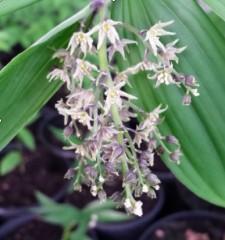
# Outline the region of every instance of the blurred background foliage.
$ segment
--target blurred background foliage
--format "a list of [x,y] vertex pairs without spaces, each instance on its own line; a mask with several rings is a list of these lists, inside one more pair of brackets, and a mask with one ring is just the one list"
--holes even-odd
[[9,52],[12,47],[17,44],[20,44],[24,49],[28,47],[39,38],[61,22],[68,18],[80,9],[89,3],[89,0],[76,1],[66,0],[44,0],[10,14],[1,17],[0,26],[0,51]]

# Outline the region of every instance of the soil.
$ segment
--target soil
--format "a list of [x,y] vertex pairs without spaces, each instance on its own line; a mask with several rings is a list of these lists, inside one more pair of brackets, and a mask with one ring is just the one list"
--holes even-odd
[[51,197],[55,195],[59,191],[60,191],[66,182],[63,178],[66,171],[68,167],[64,161],[51,156],[46,153],[43,148],[39,148],[34,152],[29,152],[27,151],[23,152],[23,160],[25,166],[21,165],[11,172],[5,176],[0,177],[0,207],[8,208],[23,207],[28,207],[33,205],[36,203],[35,196],[35,191],[37,190]]
[[207,219],[192,219],[187,221],[183,220],[172,221],[164,223],[161,227],[155,230],[154,235],[155,236],[149,236],[148,240],[224,240],[225,236],[225,233],[224,224],[220,226],[218,224],[211,221]]
[[7,236],[1,239],[4,240],[61,240],[62,233],[62,229],[58,226],[43,222],[35,220],[33,220],[19,227],[18,229],[11,233]]

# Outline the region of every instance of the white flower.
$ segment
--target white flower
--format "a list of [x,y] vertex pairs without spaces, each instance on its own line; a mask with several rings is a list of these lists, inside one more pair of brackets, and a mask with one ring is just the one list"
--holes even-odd
[[47,80],[48,78],[50,82],[51,81],[54,80],[59,79],[66,83],[67,83],[67,88],[70,89],[70,79],[66,71],[67,70],[61,69],[56,68],[47,75]]
[[115,44],[117,40],[118,42],[119,40],[119,36],[114,26],[120,24],[121,24],[121,22],[117,22],[109,19],[109,20],[104,21],[104,22],[99,24],[92,29],[89,33],[89,34],[93,34],[94,32],[98,31],[98,42],[97,49],[99,49],[103,43],[106,37],[112,44]]
[[157,56],[157,47],[158,47],[164,51],[165,51],[165,49],[164,45],[160,42],[159,37],[162,36],[169,35],[173,35],[176,33],[165,31],[163,28],[167,26],[172,24],[174,22],[172,21],[168,21],[170,22],[166,22],[162,23],[160,22],[154,25],[147,31],[145,41],[148,41],[150,44],[152,48],[153,52],[154,55]]
[[142,191],[145,193],[149,192],[147,191],[149,190],[147,185],[145,183],[142,188]]
[[140,201],[136,201],[133,208],[132,213],[140,217],[143,215],[142,207],[143,203]]
[[70,54],[72,55],[77,47],[80,46],[81,51],[85,54],[90,51],[91,51],[92,47],[93,40],[89,35],[82,32],[75,32],[72,36],[69,42],[67,49],[70,49]]
[[79,81],[79,86],[82,87],[82,84],[84,76],[87,76],[90,80],[95,81],[95,78],[91,75],[91,71],[94,71],[99,72],[98,68],[94,65],[87,61],[81,59],[77,59],[76,62],[76,69],[73,75],[74,80],[75,79],[77,78]]
[[129,94],[119,89],[122,88],[125,84],[125,82],[120,82],[119,84],[109,87],[107,91],[105,93],[106,97],[105,104],[104,108],[105,114],[109,114],[108,113],[110,109],[113,104],[117,105],[120,111],[122,108],[122,104],[123,102],[121,97],[125,97],[129,99],[138,99],[134,96]]
[[161,60],[163,64],[168,65],[170,64],[170,61],[175,61],[177,64],[179,60],[177,56],[175,55],[180,53],[183,52],[186,48],[186,46],[181,48],[175,48],[174,45],[179,41],[178,39],[166,45],[165,50],[165,51],[160,52],[160,54],[159,55]]
[[99,177],[99,181],[100,183],[104,183],[105,181],[105,180],[102,176],[101,174]]
[[167,85],[172,84],[179,84],[177,83],[176,83],[172,76],[173,69],[173,65],[172,64],[168,67],[164,67],[164,69],[159,71],[158,70],[154,70],[155,74],[152,76],[148,76],[149,79],[155,79],[157,80],[155,86],[155,87],[159,87],[163,83]]
[[97,186],[96,185],[92,185],[91,188],[91,193],[94,197],[97,196]]
[[73,120],[77,120],[82,124],[85,126],[87,126],[89,130],[92,129],[91,122],[92,120],[93,122],[93,118],[90,117],[86,111],[78,111],[80,112],[76,112],[71,115],[71,116]]
[[141,122],[139,126],[137,128],[138,131],[143,130],[148,132],[149,133],[156,130],[156,127],[160,122],[159,114],[165,111],[168,108],[162,109],[161,110],[161,105],[160,105],[151,112],[147,114],[147,118]]
[[124,47],[125,49],[126,45],[131,44],[137,44],[137,42],[132,40],[126,39],[121,39],[123,40],[116,41],[115,44],[111,45],[108,49],[109,55],[109,61],[111,62],[112,59],[116,51],[118,51],[122,56],[124,60],[126,60],[125,55]]
[[131,207],[132,209],[132,205],[131,202],[129,198],[126,198],[124,202],[124,204],[125,208],[129,210]]
[[194,96],[199,96],[200,94],[198,91],[198,89],[192,89],[190,90]]

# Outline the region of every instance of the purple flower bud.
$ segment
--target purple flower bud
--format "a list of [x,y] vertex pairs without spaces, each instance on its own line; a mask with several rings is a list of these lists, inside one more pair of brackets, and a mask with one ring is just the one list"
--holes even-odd
[[153,138],[152,137],[149,141],[148,146],[149,150],[152,151],[157,147],[157,141]]
[[182,102],[183,105],[190,105],[191,101],[191,97],[188,93],[187,95],[184,95]]
[[104,6],[105,1],[103,0],[92,0],[91,7],[94,9],[92,10],[97,10],[103,6]]
[[151,188],[150,188],[147,194],[149,198],[154,199],[156,198],[156,192]]
[[121,193],[117,191],[118,192],[113,193],[110,198],[116,203],[119,203],[122,199]]
[[95,168],[90,166],[86,166],[84,169],[84,173],[86,174],[88,178],[95,179],[97,176],[97,172]]
[[136,183],[137,179],[136,173],[132,172],[134,171],[129,171],[126,175],[124,179],[125,184],[126,183],[131,183],[129,184]]
[[178,165],[180,162],[180,157],[182,154],[179,149],[177,149],[171,153],[170,156],[170,160],[177,163]]
[[116,164],[109,162],[108,161],[105,165],[105,169],[108,173],[117,174],[116,168]]
[[63,132],[65,137],[65,138],[69,138],[71,136],[73,132],[73,127],[69,125],[67,126],[66,126]]
[[185,78],[184,74],[180,73],[176,75],[175,80],[177,82],[182,82],[186,79]]
[[98,197],[101,203],[105,202],[107,198],[106,192],[103,190],[102,190],[98,192]]
[[171,136],[166,136],[166,138],[165,138],[168,143],[179,145],[179,143],[178,139],[174,136],[173,136],[169,135]]
[[75,175],[75,169],[74,168],[70,168],[70,170],[69,168],[64,177],[65,178],[70,179],[74,177]]
[[155,186],[159,184],[160,182],[159,178],[154,174],[150,173],[150,174],[146,176],[146,180],[150,183],[151,186]]
[[194,76],[190,75],[191,76],[187,76],[185,79],[185,85],[189,87],[196,86],[196,81]]
[[113,160],[118,159],[122,154],[123,156],[124,151],[124,147],[121,145],[119,145],[116,147],[115,148],[113,151],[112,155],[112,159],[115,159]]

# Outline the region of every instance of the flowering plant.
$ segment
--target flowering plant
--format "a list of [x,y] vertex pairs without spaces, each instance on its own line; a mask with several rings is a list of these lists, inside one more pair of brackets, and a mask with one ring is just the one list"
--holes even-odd
[[[103,200],[105,199],[104,184],[112,176],[122,176],[124,191],[115,196],[119,205],[124,205],[128,212],[141,215],[141,202],[136,201],[134,197],[146,192],[154,198],[154,192],[159,186],[159,180],[151,171],[154,152],[161,153],[165,162],[178,178],[182,180],[187,186],[200,196],[220,206],[224,206],[224,194],[221,190],[224,177],[224,149],[221,143],[223,138],[223,121],[224,113],[221,99],[224,93],[223,81],[219,79],[224,75],[223,58],[220,52],[224,50],[223,38],[216,27],[194,1],[190,1],[186,6],[182,0],[174,2],[165,0],[161,1],[143,0],[137,3],[128,0],[112,2],[110,10],[106,10],[110,1],[95,0],[79,12],[45,35],[1,71],[0,86],[0,102],[4,103],[0,113],[2,117],[0,147],[3,148],[16,133],[65,81],[70,95],[57,103],[57,110],[64,116],[66,127],[64,133],[68,140],[73,133],[81,140],[81,144],[71,143],[70,148],[74,149],[80,166],[69,171],[65,176],[70,177],[76,174],[75,187],[80,190],[82,182],[90,185],[92,194],[97,195]],[[182,72],[195,75],[201,86],[201,97],[195,99],[187,109],[181,105],[190,105],[192,96],[198,96],[197,83],[192,75],[185,76]],[[134,130],[127,126],[127,122],[135,117],[139,118],[140,122]],[[49,69],[57,63],[57,59],[61,60],[61,65],[49,73]],[[180,42],[173,38],[174,32],[178,33]],[[177,44],[181,42],[188,46],[187,50]],[[183,155],[180,165],[170,163],[180,161],[181,151]],[[47,73],[50,80],[60,79],[63,81],[46,81]],[[93,19],[96,15],[101,16],[97,23]],[[95,60],[98,54],[98,61],[90,61],[92,56]],[[146,13],[137,19],[136,14]],[[154,86],[148,79],[156,81]],[[209,39],[212,33],[215,41]],[[59,51],[55,53],[55,49],[65,48]],[[211,5],[217,11],[217,5]],[[175,32],[171,20],[174,20]],[[18,116],[16,123],[13,116]],[[131,53],[127,55],[127,47]],[[54,60],[50,59],[54,53]],[[211,84],[212,79],[216,84]],[[166,117],[163,121],[162,114]],[[178,66],[178,55],[180,61]],[[196,17],[191,17],[191,13]]]

